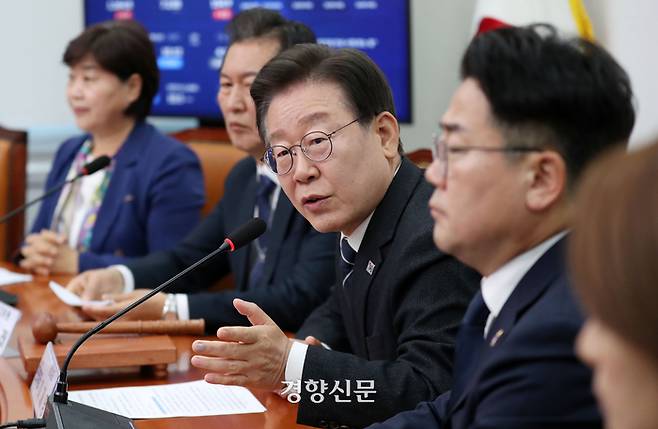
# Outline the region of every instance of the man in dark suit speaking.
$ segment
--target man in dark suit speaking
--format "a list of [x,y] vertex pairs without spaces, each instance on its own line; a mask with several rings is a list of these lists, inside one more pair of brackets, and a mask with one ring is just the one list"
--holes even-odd
[[[181,318],[204,318],[208,332],[214,332],[219,326],[249,323],[233,308],[232,299],[238,297],[259,302],[285,330],[296,331],[311,311],[325,300],[334,278],[333,262],[336,237],[332,234],[319,234],[295,209],[279,187],[277,177],[260,162],[265,147],[257,132],[255,107],[248,90],[261,67],[280,51],[298,43],[315,42],[315,36],[309,28],[300,23],[287,20],[275,11],[260,9],[251,9],[238,14],[228,27],[229,44],[220,73],[219,104],[224,116],[231,144],[251,155],[236,164],[227,177],[224,196],[209,215],[176,247],[168,251],[155,253],[120,266],[83,273],[71,281],[69,288],[88,298],[95,298],[104,293],[116,293],[134,287],[153,288],[217,248],[228,234],[255,215],[262,217],[268,224],[267,232],[249,246],[231,253],[218,256],[171,286],[168,292],[180,292],[175,294],[158,294],[126,316],[135,319],[161,318],[163,314]],[[84,311],[98,318],[106,318],[149,291],[138,289],[122,296],[114,296],[116,304],[102,307],[86,307]],[[223,277],[233,273],[235,289],[216,292],[201,292]]]
[[475,37],[462,59],[462,81],[441,121],[442,134],[435,142],[436,156],[425,177],[436,187],[429,205],[435,222],[434,243],[482,273],[481,290],[469,305],[457,338],[454,384],[451,391],[372,428],[508,428],[598,428],[603,424],[590,388],[591,373],[574,355],[574,341],[583,321],[572,293],[564,264],[564,244],[573,187],[584,167],[604,149],[627,142],[634,123],[631,86],[626,74],[602,48],[583,40],[562,41],[549,26],[495,30]]
[[256,304],[236,299],[235,306],[255,326],[220,328],[217,341],[195,341],[192,365],[209,370],[206,381],[273,389],[298,382],[301,390],[298,422],[323,427],[363,426],[414,406],[414,402],[450,388],[454,335],[467,304],[476,289],[479,276],[451,257],[438,251],[431,240],[432,221],[426,206],[432,190],[419,169],[402,155],[391,92],[381,71],[364,53],[356,50],[335,50],[319,45],[299,45],[280,54],[263,68],[250,90],[257,107],[259,131],[267,145],[266,162],[278,176],[283,190],[296,208],[319,232],[341,231],[336,282],[331,298],[311,314],[297,335],[306,342],[290,341]]

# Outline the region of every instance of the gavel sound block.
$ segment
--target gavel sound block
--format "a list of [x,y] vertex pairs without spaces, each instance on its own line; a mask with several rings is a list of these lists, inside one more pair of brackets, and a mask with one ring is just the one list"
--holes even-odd
[[[117,321],[108,325],[98,334],[107,333],[153,334],[184,335],[203,335],[205,324],[203,319],[189,320],[125,321]],[[46,344],[50,341],[54,341],[58,333],[84,333],[96,326],[99,322],[63,322],[57,323],[54,317],[48,313],[44,313],[39,315],[32,325],[32,330],[35,340],[42,344]]]
[[[100,334],[89,339],[78,349],[70,363],[70,368],[105,368],[138,366],[142,367],[147,366],[156,368],[156,375],[164,376],[166,372],[166,364],[176,362],[177,356],[175,344],[168,335],[143,336],[139,335],[123,336],[104,336]],[[191,324],[182,324],[186,327],[172,330],[169,321],[139,322],[117,322],[108,326],[100,333],[162,333],[202,335],[204,327],[202,319]],[[39,317],[33,325],[33,332],[38,335],[41,341],[48,340],[66,331],[74,333],[85,332],[98,323],[94,322],[56,323],[51,315]],[[29,378],[33,377],[39,365],[46,346],[30,336],[23,336],[18,339],[19,350],[24,366]],[[61,366],[69,350],[79,336],[68,335],[53,344],[56,357]]]

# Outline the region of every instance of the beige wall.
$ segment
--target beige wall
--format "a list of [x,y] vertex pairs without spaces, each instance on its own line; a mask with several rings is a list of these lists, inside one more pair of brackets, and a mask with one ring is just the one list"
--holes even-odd
[[413,124],[401,126],[403,144],[407,150],[430,146],[432,133],[437,130],[438,119],[447,106],[452,93],[459,83],[458,74],[458,66],[462,52],[468,44],[471,23],[475,0],[411,0],[412,24],[412,86]]
[[636,97],[638,114],[635,128],[631,139],[633,147],[647,143],[651,139],[658,138],[658,49],[656,45],[658,41],[658,0],[588,0],[586,4],[591,12],[598,38],[629,73]]
[[0,71],[0,122],[12,127],[28,128],[35,126],[61,126],[73,124],[73,118],[66,105],[64,94],[68,70],[61,64],[61,58],[67,42],[81,31],[83,24],[81,0],[60,0],[54,1],[34,0],[0,1],[0,52],[2,56]]

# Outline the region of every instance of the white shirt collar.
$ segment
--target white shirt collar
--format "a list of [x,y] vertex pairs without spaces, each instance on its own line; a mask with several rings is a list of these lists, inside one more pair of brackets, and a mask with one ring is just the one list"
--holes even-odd
[[349,245],[357,252],[358,252],[366,232],[371,219],[374,213],[374,210],[352,233],[350,236],[347,236],[341,232],[341,238],[346,237]]
[[481,279],[481,289],[484,301],[490,312],[490,320],[498,316],[507,300],[523,277],[544,253],[549,249],[566,234],[565,230],[552,236],[533,248],[515,257],[490,275]]
[[266,166],[261,162],[257,162],[257,167],[256,165],[257,172],[257,176],[259,176],[263,175],[267,177],[278,186],[280,186],[279,183],[278,176],[273,172]]

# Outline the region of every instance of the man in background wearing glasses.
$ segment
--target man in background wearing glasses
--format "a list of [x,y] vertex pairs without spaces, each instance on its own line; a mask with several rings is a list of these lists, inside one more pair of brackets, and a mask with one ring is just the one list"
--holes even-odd
[[634,122],[631,85],[625,72],[603,48],[581,39],[560,40],[552,27],[538,25],[524,28],[508,28],[485,33],[473,39],[462,60],[462,81],[441,121],[442,136],[436,140],[435,159],[425,175],[436,188],[429,205],[435,222],[434,239],[436,245],[482,273],[481,290],[469,305],[457,338],[453,390],[411,411],[403,413],[373,428],[517,428],[599,428],[603,424],[591,390],[591,373],[574,355],[574,340],[582,324],[582,316],[569,285],[563,255],[573,188],[587,164],[604,150],[627,142]]
[[261,71],[250,90],[257,107],[259,131],[268,148],[263,159],[278,176],[281,186],[297,210],[320,232],[341,231],[341,238],[337,261],[337,283],[329,300],[311,314],[297,334],[306,343],[290,341],[262,310],[250,302],[235,300],[236,309],[250,319],[254,327],[220,328],[217,341],[196,341],[192,364],[211,372],[204,377],[210,382],[273,389],[301,381],[298,422],[323,427],[360,427],[385,418],[450,388],[454,336],[467,304],[476,289],[479,276],[453,258],[437,250],[432,241],[432,223],[427,206],[432,187],[423,179],[422,171],[402,156],[392,96],[383,74],[365,54],[355,50],[335,50],[319,45],[299,45],[274,58]]

